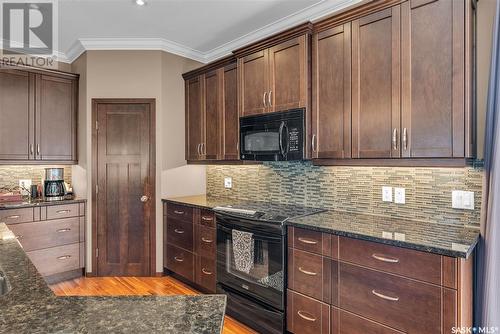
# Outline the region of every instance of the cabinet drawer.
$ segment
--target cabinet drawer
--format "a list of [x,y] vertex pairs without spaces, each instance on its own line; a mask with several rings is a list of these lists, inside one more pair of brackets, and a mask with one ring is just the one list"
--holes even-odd
[[66,218],[71,217],[75,217],[79,216],[79,204],[77,203],[75,204],[55,205],[46,207],[46,218],[47,220],[54,219]]
[[9,227],[16,236],[17,236],[25,251],[29,251],[76,243],[80,241],[80,217],[72,217],[74,218],[60,219],[56,220],[27,223],[16,224]]
[[315,231],[297,228],[289,227],[288,232],[288,246],[293,248],[302,250],[321,255],[337,258],[336,249],[336,243],[339,237],[328,234]]
[[200,256],[196,256],[196,268],[195,277],[196,283],[203,287],[210,292],[215,293],[216,287],[216,265],[214,259],[210,259]]
[[292,333],[301,334],[328,334],[330,331],[330,306],[326,304],[316,300],[294,292],[290,290],[287,290],[287,330]]
[[193,252],[193,224],[184,222],[176,219],[171,218],[167,218],[167,242],[174,245],[185,249],[189,251]]
[[199,225],[195,227],[197,231],[195,245],[196,243],[196,253],[201,256],[212,259],[214,259],[216,254],[216,231],[214,228],[206,227],[202,225]]
[[199,223],[201,225],[207,226],[208,227],[215,228],[216,226],[216,224],[215,215],[213,211],[205,209],[202,209],[200,214]]
[[193,210],[191,207],[168,203],[167,206],[167,215],[175,218],[189,223],[193,223]]
[[42,276],[47,276],[80,268],[80,253],[79,255],[80,243],[62,246],[28,252],[26,253]]
[[176,273],[193,282],[194,280],[194,257],[193,253],[187,251],[174,246],[170,244],[167,244],[166,251],[166,265],[168,269]]
[[408,333],[439,333],[441,329],[441,287],[376,271],[340,262],[339,281],[339,307],[380,323]]
[[332,329],[331,334],[364,334],[368,333],[373,334],[402,334],[404,333],[396,330],[369,320],[365,318],[360,317],[354,314],[332,307],[332,313],[331,317],[332,321]]
[[380,270],[405,276],[437,284],[441,284],[441,256],[433,254],[372,242],[342,237],[340,238],[339,255],[341,260],[346,261]]
[[[332,260],[328,258],[295,249],[289,248],[288,251],[288,287],[293,290],[322,301],[326,303],[332,303],[332,290],[336,295],[337,269],[337,265],[333,266],[332,272]],[[335,287],[332,286],[332,276],[335,276],[334,281]]]
[[34,222],[34,208],[21,208],[23,209],[18,209],[0,210],[0,222],[7,224],[12,224],[28,222]]

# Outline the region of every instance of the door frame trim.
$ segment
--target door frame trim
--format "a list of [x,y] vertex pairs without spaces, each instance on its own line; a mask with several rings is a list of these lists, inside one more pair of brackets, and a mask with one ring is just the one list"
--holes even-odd
[[149,154],[150,158],[150,165],[149,170],[151,178],[151,195],[149,237],[149,251],[150,255],[149,272],[150,277],[156,275],[156,98],[92,98],[92,112],[91,123],[92,133],[91,144],[92,174],[91,178],[92,204],[92,214],[91,218],[92,240],[91,246],[92,262],[92,271],[91,275],[94,277],[99,277],[96,254],[97,244],[97,209],[96,186],[98,162],[97,159],[97,130],[95,124],[97,120],[97,108],[98,104],[110,103],[111,104],[149,104],[150,116],[150,150]]

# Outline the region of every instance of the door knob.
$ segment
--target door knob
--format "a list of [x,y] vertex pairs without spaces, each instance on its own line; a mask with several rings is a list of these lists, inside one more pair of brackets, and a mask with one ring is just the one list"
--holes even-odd
[[143,195],[143,197],[142,195],[140,199],[141,201],[142,202],[147,202],[149,198],[148,197],[148,196]]

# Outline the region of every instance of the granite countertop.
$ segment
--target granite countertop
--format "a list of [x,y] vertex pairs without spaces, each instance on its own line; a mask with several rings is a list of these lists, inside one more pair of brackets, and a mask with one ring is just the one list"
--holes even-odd
[[[343,236],[366,240],[448,256],[466,258],[471,254],[479,239],[480,233],[479,229],[474,227],[464,227],[461,223],[449,222],[427,222],[401,219],[343,211],[328,210],[323,212],[287,220],[285,225],[336,234]],[[221,198],[204,195],[190,196],[163,199],[165,201],[202,208],[212,208],[220,206],[244,204],[246,202],[228,198]]]
[[6,295],[0,296],[0,333],[196,333],[221,333],[227,298],[223,295],[171,296],[131,296],[109,297],[58,297],[54,295],[5,224],[0,224],[0,269],[6,276],[12,289]]
[[53,201],[49,201],[41,199],[21,201],[22,202],[6,202],[0,203],[0,210],[14,209],[34,207],[44,206],[59,205],[77,203],[82,203],[86,202],[86,199],[78,198],[68,199]]

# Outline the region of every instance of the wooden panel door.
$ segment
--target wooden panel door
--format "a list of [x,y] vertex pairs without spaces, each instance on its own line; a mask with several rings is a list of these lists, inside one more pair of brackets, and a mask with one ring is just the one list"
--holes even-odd
[[346,24],[332,28],[314,35],[313,40],[313,105],[312,124],[313,142],[312,146],[313,152],[313,158],[351,158],[351,23]]
[[352,158],[388,158],[400,156],[400,148],[397,144],[400,126],[400,6],[395,6],[352,21],[352,146]]
[[203,159],[214,160],[219,157],[220,147],[220,115],[221,103],[220,98],[221,94],[220,79],[220,72],[216,70],[207,73],[203,76],[204,84],[204,95],[203,99],[204,103],[204,125],[202,146],[201,150]]
[[203,117],[202,94],[202,86],[200,77],[195,77],[197,78],[190,79],[185,82],[186,116],[186,160],[197,160],[201,159],[201,145],[203,141]]
[[0,160],[25,160],[34,159],[34,75],[21,71],[1,69],[0,72]]
[[154,111],[150,103],[111,103],[97,103],[95,110],[99,127],[96,144],[97,158],[97,181],[98,191],[96,202],[97,246],[98,250],[97,265],[97,275],[102,276],[150,276],[150,227],[154,222],[154,167],[151,168],[154,147],[152,132],[154,129],[151,121]]
[[306,107],[308,92],[308,67],[309,55],[308,51],[309,37],[305,35],[284,42],[269,49],[269,55],[270,85],[268,96],[267,95],[269,111],[281,111],[293,108],[297,108]]
[[421,157],[440,158],[465,157],[465,109],[464,96],[465,92],[464,25],[465,1],[429,0],[428,1],[413,1],[402,3],[402,132],[402,156],[407,157]]
[[77,84],[75,80],[44,75],[37,75],[36,82],[36,144],[35,155],[37,160],[52,161],[76,161],[76,107]]
[[269,109],[268,104],[269,83],[268,56],[268,49],[244,57],[238,60],[238,64],[240,76],[240,115],[245,116],[263,113]]
[[237,90],[237,68],[236,63],[224,67],[222,76],[223,80],[223,101],[222,112],[223,116],[221,121],[223,130],[222,133],[223,137],[222,144],[222,159],[227,160],[238,160],[239,156],[239,122]]

